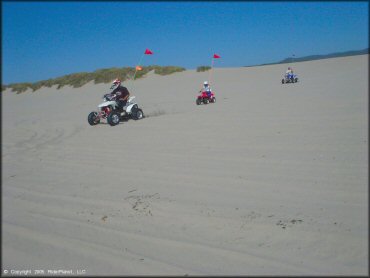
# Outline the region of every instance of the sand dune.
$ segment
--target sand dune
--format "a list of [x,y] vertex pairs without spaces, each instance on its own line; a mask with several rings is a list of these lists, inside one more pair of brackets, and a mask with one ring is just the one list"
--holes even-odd
[[361,55],[291,64],[300,78],[300,83],[282,85],[280,81],[287,65],[275,65],[247,68],[215,68],[212,79],[218,103],[195,106],[196,93],[209,73],[198,73],[192,70],[167,76],[149,74],[146,78],[125,83],[148,117],[138,121],[131,120],[114,127],[104,124],[88,126],[87,114],[95,109],[110,85],[90,83],[80,88],[46,88],[17,95],[9,91],[2,92],[2,135],[2,270],[38,269],[47,270],[85,270],[88,275],[362,275],[368,275],[368,56]]

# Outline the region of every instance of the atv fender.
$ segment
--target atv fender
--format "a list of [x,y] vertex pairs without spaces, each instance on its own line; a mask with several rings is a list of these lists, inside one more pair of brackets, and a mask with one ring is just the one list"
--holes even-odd
[[126,113],[130,114],[133,108],[138,108],[138,105],[136,104],[129,104],[131,105],[127,106],[126,111]]

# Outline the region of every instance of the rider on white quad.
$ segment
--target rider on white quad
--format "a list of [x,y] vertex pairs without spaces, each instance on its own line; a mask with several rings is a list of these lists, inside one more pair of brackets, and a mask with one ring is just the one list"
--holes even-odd
[[126,118],[131,118],[135,120],[142,119],[144,116],[143,112],[133,100],[135,96],[130,97],[130,93],[126,87],[121,86],[121,82],[118,78],[112,82],[111,90],[114,90],[110,93],[103,96],[104,102],[99,105],[98,104],[99,112],[91,112],[88,117],[88,121],[90,125],[95,125],[99,123],[102,118],[107,120],[108,124],[112,126],[116,125],[122,120]]
[[123,86],[121,86],[121,80],[117,79],[115,79],[112,83],[112,87],[111,85],[110,89],[113,90],[110,94],[110,96],[116,96],[116,101],[118,105],[119,108],[123,110],[124,105],[125,106],[130,95],[130,94],[127,88]]

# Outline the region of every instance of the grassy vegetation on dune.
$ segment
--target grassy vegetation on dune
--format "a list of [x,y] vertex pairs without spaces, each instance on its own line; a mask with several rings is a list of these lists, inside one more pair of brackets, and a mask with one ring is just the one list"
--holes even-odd
[[212,68],[209,66],[198,66],[196,71],[199,72],[204,72],[209,70]]
[[168,66],[162,67],[158,66],[154,66],[154,72],[155,74],[164,75],[168,75],[176,72],[180,72],[185,71],[185,68],[174,66]]
[[[84,72],[71,74],[56,78],[40,81],[33,83],[17,83],[6,85],[2,85],[2,91],[8,88],[12,89],[14,91],[18,94],[27,91],[27,89],[32,89],[30,90],[35,91],[43,87],[51,87],[57,84],[57,90],[66,85],[76,88],[80,87],[93,80],[95,84],[102,83],[108,83],[117,78],[121,79],[123,81],[133,78],[135,72],[135,68],[129,67],[124,67],[122,68],[116,68],[100,69],[93,72]],[[152,66],[142,67],[142,70],[136,72],[135,79],[143,77],[144,75],[153,70],[155,74],[164,75],[168,75],[177,72],[185,71],[186,69],[181,67],[171,66],[160,66],[154,65]]]
[[11,89],[12,87],[12,91],[14,91],[18,93],[16,94],[24,92],[28,89],[34,84],[32,83],[15,83],[17,84],[8,85],[10,86],[5,86],[5,89],[10,87]]
[[123,81],[130,79],[133,75],[135,71],[135,69],[130,67],[124,67],[122,68],[115,68],[101,69],[97,70],[91,74],[93,75],[91,80],[95,80],[94,81],[95,84],[104,83],[108,83],[112,81],[113,79],[118,78]]

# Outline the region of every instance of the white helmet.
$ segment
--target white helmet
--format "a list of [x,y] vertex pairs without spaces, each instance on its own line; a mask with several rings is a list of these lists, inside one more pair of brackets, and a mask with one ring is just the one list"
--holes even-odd
[[208,86],[208,84],[209,86],[208,81],[204,81],[203,85],[204,83],[204,86]]
[[113,90],[114,90],[120,86],[121,84],[121,80],[119,80],[118,78],[116,79],[112,82],[112,85],[110,89]]

